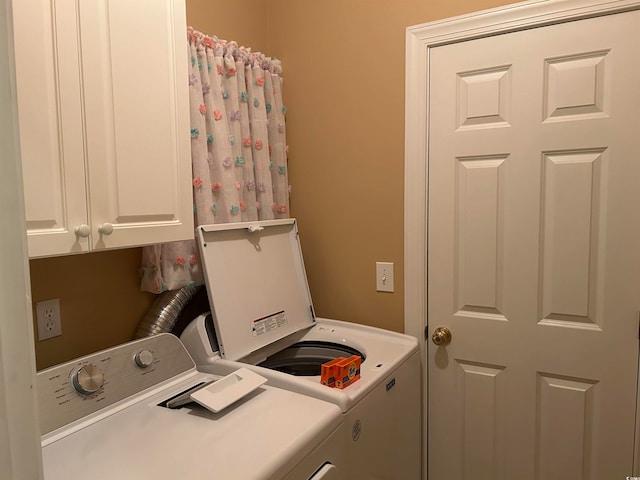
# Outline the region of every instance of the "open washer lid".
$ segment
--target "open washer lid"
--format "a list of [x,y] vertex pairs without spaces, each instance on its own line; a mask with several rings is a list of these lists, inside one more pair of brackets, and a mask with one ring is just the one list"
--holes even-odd
[[[231,360],[238,360],[294,333],[315,325],[315,317],[305,272],[295,219],[276,220],[200,226],[197,230],[199,244],[212,316],[222,357]],[[288,346],[287,340],[278,343],[280,347]],[[290,344],[297,340],[292,338]]]

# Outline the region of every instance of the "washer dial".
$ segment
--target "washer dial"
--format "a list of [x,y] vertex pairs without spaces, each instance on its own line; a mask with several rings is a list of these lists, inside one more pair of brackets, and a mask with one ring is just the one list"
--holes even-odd
[[90,395],[96,393],[104,384],[104,374],[98,367],[92,364],[87,364],[75,370],[72,375],[72,386],[76,392],[82,395]]
[[153,362],[154,358],[153,353],[149,350],[145,349],[140,351],[135,354],[134,359],[137,366],[141,368],[148,368]]

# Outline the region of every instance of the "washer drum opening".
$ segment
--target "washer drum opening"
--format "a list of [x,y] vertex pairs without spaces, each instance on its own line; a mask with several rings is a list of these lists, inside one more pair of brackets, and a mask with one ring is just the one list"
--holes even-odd
[[260,366],[290,374],[297,376],[319,376],[321,373],[321,365],[336,358],[357,355],[361,357],[364,363],[366,356],[356,349],[347,345],[328,342],[316,341],[309,340],[296,343],[272,355],[258,365]]

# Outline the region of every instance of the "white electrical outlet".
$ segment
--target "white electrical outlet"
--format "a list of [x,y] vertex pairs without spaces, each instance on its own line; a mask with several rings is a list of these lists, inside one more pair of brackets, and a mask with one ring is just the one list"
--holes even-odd
[[57,336],[62,335],[59,299],[53,299],[49,300],[43,301],[36,303],[36,312],[38,332],[38,340],[40,341]]

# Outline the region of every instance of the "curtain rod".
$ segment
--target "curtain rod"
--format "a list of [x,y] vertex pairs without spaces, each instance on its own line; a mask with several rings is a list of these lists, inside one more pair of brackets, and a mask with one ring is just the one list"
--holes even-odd
[[187,31],[189,40],[200,47],[213,49],[215,56],[232,56],[235,61],[242,61],[245,65],[258,66],[267,71],[279,76],[282,74],[282,66],[280,60],[274,57],[271,57],[261,52],[253,52],[250,47],[239,46],[236,41],[229,41],[221,39],[215,36],[207,35],[192,28],[188,27]]

